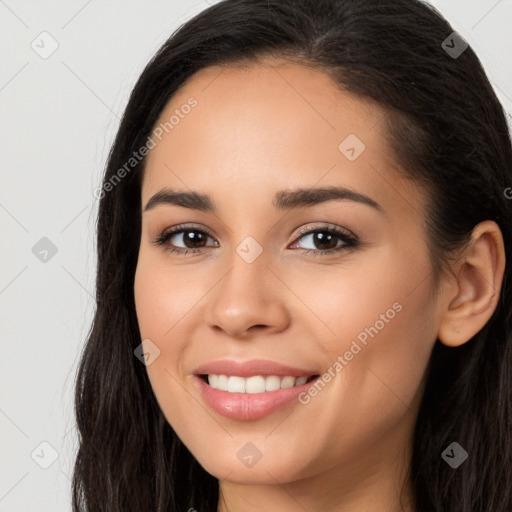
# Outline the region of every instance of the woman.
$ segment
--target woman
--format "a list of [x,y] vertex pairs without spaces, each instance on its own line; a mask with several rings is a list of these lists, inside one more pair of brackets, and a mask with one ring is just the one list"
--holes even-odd
[[173,34],[146,67],[133,90],[111,152],[99,196],[97,310],[81,361],[76,387],[76,411],[80,440],[74,475],[74,511],[317,511],[512,511],[511,279],[506,260],[512,249],[512,148],[504,112],[474,52],[433,7],[415,0],[225,0],[203,11]]

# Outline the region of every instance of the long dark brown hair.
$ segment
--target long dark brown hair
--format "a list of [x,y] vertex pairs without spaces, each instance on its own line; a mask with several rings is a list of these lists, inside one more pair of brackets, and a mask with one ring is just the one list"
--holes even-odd
[[[496,221],[503,233],[507,260],[512,252],[512,193],[512,147],[505,114],[477,57],[470,46],[457,56],[447,48],[461,49],[461,39],[453,40],[453,28],[434,7],[417,0],[225,0],[211,6],[180,27],[151,58],[134,87],[109,156],[100,197],[97,233],[96,311],[81,358],[76,384],[75,407],[80,442],[73,474],[73,512],[186,511],[211,512],[217,510],[218,480],[200,466],[166,421],[151,388],[145,367],[133,354],[141,340],[134,304],[134,280],[141,230],[141,180],[144,158],[112,186],[112,179],[136,151],[145,145],[163,108],[188,77],[209,65],[227,65],[237,62],[257,63],[262,56],[282,57],[327,72],[343,89],[385,109],[386,137],[402,172],[430,193],[427,221],[432,266],[437,277],[447,268],[450,252],[465,245],[475,225],[487,219]],[[497,309],[484,328],[467,343],[457,348],[449,348],[436,341],[428,368],[428,378],[414,433],[414,447],[410,470],[417,512],[512,512],[512,305],[511,267],[507,264]],[[455,470],[440,455],[455,440],[470,454],[467,460]]]

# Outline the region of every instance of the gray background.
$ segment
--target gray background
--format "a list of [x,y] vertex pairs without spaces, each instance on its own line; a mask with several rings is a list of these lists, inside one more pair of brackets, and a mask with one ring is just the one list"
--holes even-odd
[[[3,248],[0,252],[0,512],[70,511],[70,484],[76,441],[72,404],[74,379],[78,361],[94,311],[95,247],[95,218],[98,206],[92,190],[99,185],[108,152],[129,94],[144,65],[164,41],[179,25],[215,1],[69,1],[49,2],[0,0],[0,135],[1,147],[0,230]],[[506,111],[512,114],[512,0],[452,0],[432,2],[478,54]],[[54,44],[59,44],[54,53],[44,59]]]

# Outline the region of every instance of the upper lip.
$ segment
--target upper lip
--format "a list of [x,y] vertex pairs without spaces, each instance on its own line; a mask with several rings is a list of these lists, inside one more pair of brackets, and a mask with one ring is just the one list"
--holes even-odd
[[296,377],[318,375],[317,371],[293,367],[273,361],[260,359],[256,359],[244,361],[225,360],[215,360],[200,366],[193,372],[197,375],[203,375],[207,374],[249,377],[259,375],[291,376]]

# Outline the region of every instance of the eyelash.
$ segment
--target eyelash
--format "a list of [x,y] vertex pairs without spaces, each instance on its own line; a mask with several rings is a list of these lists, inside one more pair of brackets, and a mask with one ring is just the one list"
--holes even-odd
[[[301,237],[319,232],[334,235],[343,241],[345,245],[331,249],[322,250],[312,249],[301,249],[304,253],[316,256],[322,255],[323,256],[339,252],[345,249],[356,248],[359,244],[357,237],[340,230],[327,226],[323,226],[310,230],[303,230],[299,232],[295,241],[299,240]],[[201,251],[205,248],[187,249],[166,246],[166,244],[171,237],[177,234],[185,232],[197,232],[213,238],[208,232],[185,225],[179,225],[167,231],[164,230],[153,243],[164,248],[165,251],[184,255],[188,253],[196,253]]]

